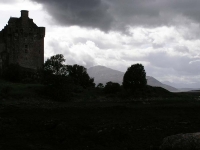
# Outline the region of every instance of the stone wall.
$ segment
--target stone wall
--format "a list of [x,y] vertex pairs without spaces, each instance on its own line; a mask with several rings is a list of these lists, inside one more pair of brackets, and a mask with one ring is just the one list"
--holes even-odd
[[[28,18],[28,11],[22,9],[21,13],[21,17],[19,18],[15,18],[11,17],[8,22],[8,23],[1,32],[0,48],[0,59],[2,60],[2,64],[8,65],[11,64],[18,64],[22,67],[36,70],[41,68],[43,67],[44,59],[44,46],[45,28],[43,27],[38,27],[33,21],[33,19]],[[4,55],[6,55],[6,61],[2,59],[1,58]]]

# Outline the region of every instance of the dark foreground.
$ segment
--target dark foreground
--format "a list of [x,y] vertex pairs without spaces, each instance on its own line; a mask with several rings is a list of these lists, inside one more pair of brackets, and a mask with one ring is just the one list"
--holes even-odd
[[157,149],[161,143],[163,138],[170,135],[181,133],[200,132],[200,103],[196,101],[192,102],[152,102],[149,104],[144,104],[140,102],[122,103],[59,103],[41,100],[25,100],[8,100],[0,101],[0,150],[21,150],[25,149],[30,150],[84,150],[88,149],[95,150],[115,150],[148,149]]

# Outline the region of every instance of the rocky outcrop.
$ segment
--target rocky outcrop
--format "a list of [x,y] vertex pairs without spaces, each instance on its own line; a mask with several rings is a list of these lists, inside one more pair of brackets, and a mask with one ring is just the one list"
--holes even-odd
[[160,147],[161,150],[180,150],[178,149],[183,150],[200,150],[200,132],[196,133],[179,134],[170,136],[169,136],[165,138],[164,139],[161,146]]

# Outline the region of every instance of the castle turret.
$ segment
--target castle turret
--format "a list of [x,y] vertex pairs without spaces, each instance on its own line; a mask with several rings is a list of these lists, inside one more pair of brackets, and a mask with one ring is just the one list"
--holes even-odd
[[26,10],[21,10],[21,17],[22,25],[24,26],[28,26],[28,19],[29,21],[28,11]]
[[29,12],[26,10],[21,10],[21,18],[24,19],[28,19],[29,16],[28,15]]

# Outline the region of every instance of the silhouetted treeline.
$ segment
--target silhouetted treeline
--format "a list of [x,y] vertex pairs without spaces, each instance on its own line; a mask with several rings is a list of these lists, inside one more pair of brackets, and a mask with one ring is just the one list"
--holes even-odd
[[122,99],[137,98],[146,98],[168,96],[172,96],[173,94],[162,88],[147,86],[146,73],[144,68],[142,64],[134,64],[129,67],[125,73],[123,79],[122,85],[109,81],[104,86],[101,82],[95,87],[94,79],[89,76],[86,68],[80,65],[74,64],[76,65],[66,65],[64,56],[61,54],[56,55],[52,56],[45,61],[43,70],[39,70],[36,72],[29,70],[23,68],[16,64],[12,64],[7,68],[3,74],[3,77],[8,80],[13,82],[34,83],[36,82],[44,85],[42,92],[41,90],[41,95],[52,99],[58,101],[70,101],[78,98],[79,99],[91,100],[100,97],[112,97],[113,99],[118,98]]

